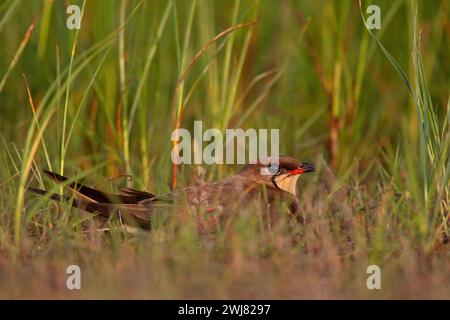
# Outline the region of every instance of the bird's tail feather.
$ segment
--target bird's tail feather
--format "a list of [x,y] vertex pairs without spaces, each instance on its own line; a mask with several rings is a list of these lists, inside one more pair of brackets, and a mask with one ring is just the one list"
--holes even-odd
[[128,224],[135,225],[137,222],[137,225],[144,229],[150,229],[150,218],[148,215],[148,209],[147,207],[134,204],[116,204],[92,202],[87,200],[75,198],[63,195],[56,194],[52,194],[45,190],[28,187],[27,190],[36,194],[43,196],[47,196],[51,199],[59,202],[72,203],[72,206],[87,212],[97,214],[102,217],[107,218],[111,218],[117,214]]
[[89,202],[71,197],[63,195],[55,194],[51,194],[47,191],[30,187],[27,187],[27,190],[36,194],[43,196],[47,196],[51,199],[56,201],[68,203],[72,202],[72,206],[91,213],[98,213],[105,217],[109,217],[111,213],[111,208],[109,208],[100,203]]
[[49,192],[45,190],[33,188],[31,187],[27,187],[26,189],[31,192],[35,193],[42,196],[46,196],[48,195],[50,199],[61,202],[70,202],[72,199],[73,203],[73,204],[76,208],[78,205],[78,200],[64,195],[54,194],[49,194]]

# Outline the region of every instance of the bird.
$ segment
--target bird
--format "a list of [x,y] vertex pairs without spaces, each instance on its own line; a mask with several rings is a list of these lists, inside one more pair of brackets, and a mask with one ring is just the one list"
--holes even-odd
[[64,202],[71,202],[73,207],[99,216],[108,219],[118,215],[125,225],[134,226],[147,230],[151,229],[151,219],[157,210],[171,208],[175,206],[182,207],[191,206],[204,208],[205,213],[215,214],[209,221],[214,221],[214,225],[231,211],[245,207],[254,200],[269,208],[272,216],[277,214],[274,209],[277,202],[287,203],[291,214],[295,215],[298,209],[298,198],[296,192],[297,181],[301,174],[315,171],[314,164],[299,161],[292,157],[286,156],[281,156],[276,158],[267,158],[263,161],[245,165],[241,171],[220,181],[198,184],[175,190],[165,195],[160,195],[130,188],[119,188],[117,193],[104,192],[87,186],[51,171],[44,170],[45,175],[66,187],[72,192],[74,196],[52,194],[45,190],[28,187],[29,191],[42,196],[47,196],[51,199]]

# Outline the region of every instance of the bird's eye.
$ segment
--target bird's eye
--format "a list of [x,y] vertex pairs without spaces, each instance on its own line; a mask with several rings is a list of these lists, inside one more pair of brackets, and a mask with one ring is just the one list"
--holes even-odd
[[273,163],[268,166],[265,166],[260,169],[260,171],[261,175],[265,175],[269,176],[278,175],[280,172],[280,168],[278,164],[274,163]]
[[272,174],[274,175],[278,173],[279,171],[279,165],[277,163],[273,163],[268,167],[268,171]]

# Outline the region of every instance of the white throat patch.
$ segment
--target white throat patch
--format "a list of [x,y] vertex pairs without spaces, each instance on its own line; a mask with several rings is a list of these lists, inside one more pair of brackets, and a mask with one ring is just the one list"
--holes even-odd
[[295,175],[282,174],[282,175],[275,177],[275,182],[277,186],[281,189],[294,195],[296,195],[296,187],[297,181],[300,175],[299,174]]

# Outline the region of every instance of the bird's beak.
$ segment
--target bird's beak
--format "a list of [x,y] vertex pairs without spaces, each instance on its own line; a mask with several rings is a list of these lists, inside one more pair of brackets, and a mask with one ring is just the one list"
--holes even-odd
[[295,169],[288,172],[289,175],[298,175],[309,172],[314,172],[315,170],[315,168],[313,164],[305,163],[301,163],[299,167]]

